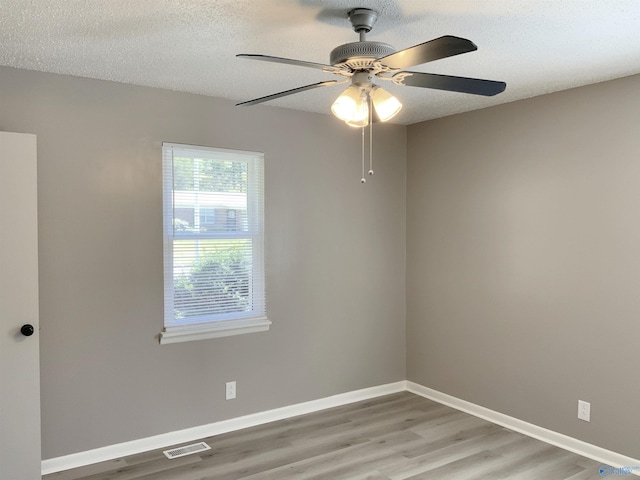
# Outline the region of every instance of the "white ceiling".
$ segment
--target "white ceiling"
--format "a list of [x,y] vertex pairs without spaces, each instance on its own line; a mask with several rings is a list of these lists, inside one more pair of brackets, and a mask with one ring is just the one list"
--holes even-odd
[[[411,70],[506,81],[507,91],[493,98],[384,84],[405,106],[393,123],[407,124],[633,74],[640,73],[640,0],[204,0],[0,0],[0,65],[151,86],[242,101],[333,78],[330,74],[314,69],[235,58],[237,53],[257,53],[329,64],[329,52],[338,45],[359,40],[346,18],[346,12],[358,6],[378,10],[381,16],[367,39],[391,44],[399,50],[448,34],[471,39],[479,50],[426,64]],[[344,86],[314,89],[264,104],[328,114],[331,103]]]

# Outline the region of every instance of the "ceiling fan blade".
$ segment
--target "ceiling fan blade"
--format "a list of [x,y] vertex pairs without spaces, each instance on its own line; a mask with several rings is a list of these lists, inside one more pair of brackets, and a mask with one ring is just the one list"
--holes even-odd
[[266,96],[243,102],[236,104],[236,106],[248,106],[257,104],[261,103],[286,96],[297,93],[325,86],[330,86],[340,82],[336,80],[329,80],[331,81],[326,81],[308,85],[284,91]]
[[276,63],[287,64],[296,66],[300,66],[323,70],[324,71],[333,73],[342,69],[329,65],[292,59],[256,54],[238,54],[237,57],[269,62]]
[[[494,96],[504,91],[507,83],[503,82],[472,78],[452,76],[417,72],[399,72],[394,76],[402,76],[402,84],[409,86],[435,89],[487,96]],[[407,73],[412,75],[403,76]]]
[[477,50],[477,46],[469,40],[463,38],[452,36],[444,36],[397,52],[378,59],[379,62],[391,68],[397,68],[402,69],[418,65],[432,61],[457,55]]

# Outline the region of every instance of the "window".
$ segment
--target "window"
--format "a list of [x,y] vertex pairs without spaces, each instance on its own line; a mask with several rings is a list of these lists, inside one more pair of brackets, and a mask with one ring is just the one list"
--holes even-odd
[[271,323],[266,317],[265,304],[263,245],[264,241],[263,170],[263,154],[165,143],[164,143],[163,148],[164,258],[164,285],[165,305],[164,328],[160,336],[160,343],[170,343],[268,330]]

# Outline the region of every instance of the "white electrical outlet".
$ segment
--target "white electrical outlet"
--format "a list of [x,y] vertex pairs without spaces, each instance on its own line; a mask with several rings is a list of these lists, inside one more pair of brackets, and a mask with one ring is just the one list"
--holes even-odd
[[226,400],[236,399],[236,381],[226,382]]
[[591,403],[580,400],[578,402],[578,418],[587,422],[590,422],[590,404]]

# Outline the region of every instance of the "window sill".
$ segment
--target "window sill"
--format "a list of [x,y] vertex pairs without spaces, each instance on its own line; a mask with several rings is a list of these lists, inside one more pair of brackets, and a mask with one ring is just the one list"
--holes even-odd
[[268,331],[272,322],[265,317],[247,319],[224,321],[184,326],[170,327],[166,327],[160,334],[160,344],[166,344],[215,338],[257,332]]

